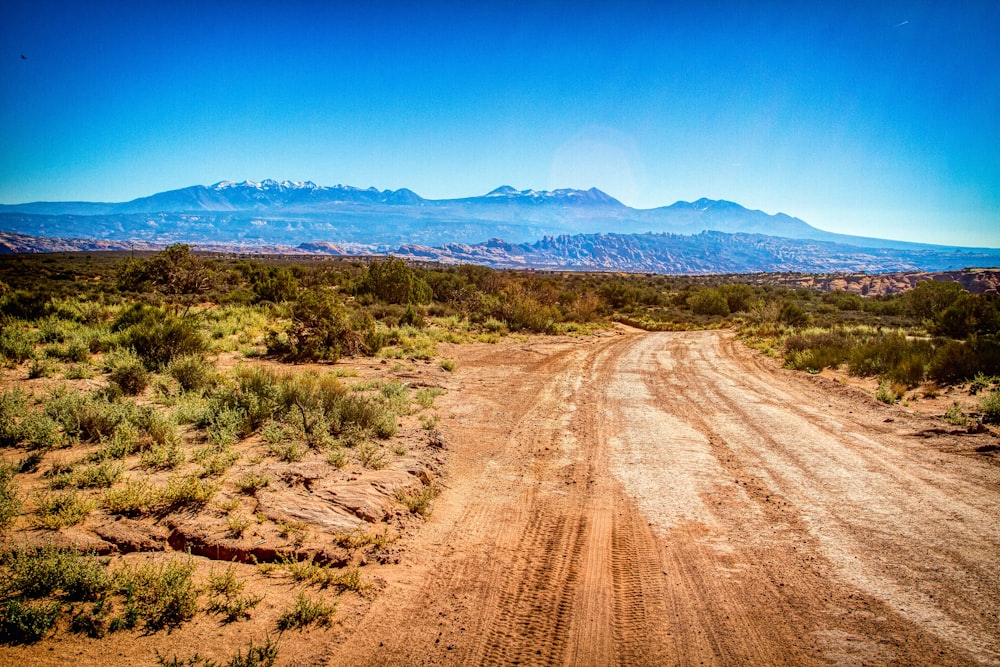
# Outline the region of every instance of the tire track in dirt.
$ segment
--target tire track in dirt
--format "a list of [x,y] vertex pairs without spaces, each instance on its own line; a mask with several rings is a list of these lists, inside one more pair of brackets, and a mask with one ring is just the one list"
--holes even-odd
[[[332,664],[513,664],[536,665],[579,664],[646,664],[664,645],[662,594],[662,565],[648,523],[607,473],[605,427],[601,425],[599,377],[628,345],[626,336],[577,341],[538,360],[519,361],[498,384],[490,380],[455,397],[457,404],[475,394],[475,410],[459,415],[450,440],[478,444],[464,453],[456,443],[452,467],[465,470],[448,481],[452,488],[438,500],[456,499],[437,509],[420,537],[440,550],[414,548],[413,557],[426,556],[429,565],[381,596],[361,626],[331,660]],[[481,378],[476,359],[465,358],[461,365],[473,378]],[[502,406],[484,419],[481,413],[483,400]]]
[[[746,352],[712,331],[649,337],[633,351],[632,366],[658,368],[647,376],[648,391],[667,414],[683,416],[683,427],[694,434],[701,460],[688,456],[673,472],[704,481],[697,491],[705,502],[686,512],[706,532],[686,541],[713,546],[715,554],[706,554],[706,568],[725,572],[729,560],[741,571],[727,583],[733,594],[709,606],[726,609],[727,619],[715,618],[712,625],[726,628],[744,606],[754,613],[735,624],[745,632],[766,631],[775,649],[800,661],[810,656],[846,663],[863,661],[932,664],[997,663],[997,649],[997,573],[988,554],[1000,552],[996,469],[914,448],[914,444],[887,429],[880,416],[828,392],[818,392],[801,377],[755,365]],[[676,528],[677,516],[640,497],[640,503],[667,534],[668,550],[677,551],[686,530]],[[721,592],[709,581],[697,586],[704,601]],[[699,563],[680,554],[677,567]],[[726,647],[720,655],[732,657],[737,647]],[[698,579],[697,572],[686,571],[683,579]],[[693,606],[706,607],[694,597]]]
[[888,427],[874,410],[760,362],[723,332],[632,334],[491,348],[456,348],[459,386],[441,402],[455,417],[443,423],[452,446],[449,478],[430,520],[407,547],[407,565],[388,572],[389,582],[366,616],[329,658],[332,665],[478,665],[997,664],[1000,536],[996,520],[1000,513],[997,470],[964,457],[943,455],[899,434],[912,426],[902,419]]

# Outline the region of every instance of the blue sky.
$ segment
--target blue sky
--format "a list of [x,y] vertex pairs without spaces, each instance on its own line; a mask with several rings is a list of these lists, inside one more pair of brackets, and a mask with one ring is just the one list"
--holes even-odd
[[507,184],[520,188],[598,187],[633,207],[648,208],[704,197],[729,200],[771,213],[784,212],[831,231],[936,243],[1000,246],[1000,1],[590,3],[584,2],[491,3],[259,2],[82,3],[35,0],[1,8],[0,203],[46,200],[122,201],[180,187],[229,180],[276,178],[394,189],[405,186],[428,198],[471,196]]

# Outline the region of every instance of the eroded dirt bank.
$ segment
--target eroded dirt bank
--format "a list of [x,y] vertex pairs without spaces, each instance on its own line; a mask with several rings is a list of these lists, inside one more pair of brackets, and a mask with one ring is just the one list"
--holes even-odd
[[775,369],[720,332],[620,334],[512,347],[457,347],[459,389],[445,397],[453,414],[444,427],[452,449],[451,474],[430,521],[409,544],[408,564],[386,573],[388,584],[362,620],[332,650],[330,664],[623,664],[1000,664],[1000,468],[987,456],[966,453],[993,436],[912,437],[929,424],[901,411],[874,405],[843,387]]

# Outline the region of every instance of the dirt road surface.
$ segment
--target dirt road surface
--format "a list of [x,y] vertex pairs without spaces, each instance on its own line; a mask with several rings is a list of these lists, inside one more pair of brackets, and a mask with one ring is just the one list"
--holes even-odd
[[487,665],[1000,664],[1000,468],[986,456],[954,451],[953,443],[913,436],[928,424],[899,410],[874,405],[844,387],[778,369],[721,332],[651,333],[620,331],[615,335],[500,350],[486,346],[456,350],[460,360],[447,434],[452,448],[452,473],[428,523],[413,540],[405,566],[330,658],[334,665]]

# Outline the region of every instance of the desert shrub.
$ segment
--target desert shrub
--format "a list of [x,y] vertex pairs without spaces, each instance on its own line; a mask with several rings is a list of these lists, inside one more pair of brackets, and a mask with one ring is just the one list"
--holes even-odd
[[787,367],[799,370],[811,370],[818,371],[828,367],[834,368],[848,360],[853,343],[853,337],[843,330],[836,329],[829,331],[795,334],[788,336],[785,341],[785,362]]
[[112,514],[127,516],[136,516],[149,513],[154,509],[160,500],[160,493],[144,479],[130,479],[126,480],[125,484],[106,491],[102,498],[101,503],[105,510]]
[[211,289],[217,280],[215,264],[194,254],[189,246],[184,244],[174,244],[148,259],[130,259],[120,263],[117,267],[116,282],[119,290],[137,292],[155,291],[170,298],[191,304],[197,296]]
[[134,349],[147,367],[154,370],[165,368],[174,358],[200,354],[208,350],[208,345],[203,335],[189,320],[171,315],[165,315],[159,318],[148,316],[128,330],[127,341]]
[[120,312],[113,320],[110,327],[111,331],[116,333],[126,331],[135,326],[163,319],[166,315],[165,311],[160,308],[156,307],[144,302],[140,301],[132,304]]
[[183,622],[191,619],[197,611],[197,591],[192,576],[196,565],[189,559],[185,563],[173,559],[166,563],[148,563],[133,569],[120,573],[120,586],[126,597],[127,604],[135,610],[137,619],[148,630],[157,630],[168,627],[179,627]]
[[225,428],[225,423],[236,421],[237,437],[244,437],[256,431],[274,415],[279,406],[280,387],[278,375],[270,370],[258,367],[238,366],[233,373],[234,382],[220,387],[211,395],[212,411],[216,415],[229,410],[230,416],[214,418],[214,422],[219,423],[219,428]]
[[929,376],[938,382],[947,383],[955,383],[973,376],[977,369],[975,355],[971,347],[963,341],[947,341],[936,350],[929,364]]
[[210,481],[201,479],[193,474],[187,476],[173,477],[168,480],[166,487],[161,493],[160,502],[165,509],[176,509],[187,506],[201,506],[207,504],[214,495],[218,488],[216,484]]
[[19,289],[7,292],[0,297],[0,314],[27,321],[38,320],[45,316],[51,297],[47,294]]
[[379,445],[373,442],[369,441],[355,447],[355,454],[362,466],[369,469],[378,470],[384,468],[388,463],[386,456]]
[[216,477],[222,474],[232,466],[240,457],[240,453],[231,448],[229,444],[222,445],[211,445],[203,448],[195,452],[192,458],[202,466],[201,477]]
[[214,660],[202,657],[197,653],[184,659],[179,658],[175,655],[170,659],[155,651],[157,664],[161,667],[273,667],[279,654],[279,646],[277,641],[265,636],[264,642],[257,646],[251,638],[248,644],[245,657],[241,648],[224,665]]
[[285,439],[270,445],[267,452],[284,462],[292,463],[302,460],[308,452],[307,447],[300,442],[292,439]]
[[1000,375],[1000,342],[983,337],[971,337],[965,341],[947,341],[938,347],[929,362],[928,375],[936,381],[943,383],[955,383],[971,379],[979,373],[990,375]]
[[730,314],[730,310],[726,296],[720,290],[712,288],[707,288],[698,291],[688,297],[686,301],[687,305],[695,314],[704,315],[726,316]]
[[15,548],[4,555],[2,563],[7,575],[2,590],[3,595],[14,595],[24,598],[36,599],[58,595],[67,601],[85,601],[96,600],[108,591],[110,584],[104,565],[92,554],[82,554],[74,549],[51,546]]
[[332,617],[336,610],[336,603],[327,604],[320,600],[314,600],[308,597],[304,592],[300,592],[293,606],[287,610],[279,617],[277,625],[280,631],[303,628],[315,624],[326,626],[330,624]]
[[837,311],[859,311],[863,310],[865,301],[859,294],[836,290],[825,294],[822,297],[823,302],[834,306]]
[[35,523],[42,528],[53,530],[78,524],[84,520],[93,510],[95,506],[94,502],[75,491],[68,492],[42,493],[36,494],[36,510]]
[[183,464],[186,458],[184,450],[180,446],[179,441],[172,441],[162,444],[154,444],[150,447],[141,451],[140,458],[140,463],[143,467],[156,470],[170,469],[174,469]]
[[433,406],[435,398],[444,393],[443,389],[436,387],[423,387],[417,390],[415,397],[416,402],[423,408],[430,408]]
[[48,377],[52,375],[55,369],[52,363],[45,359],[37,359],[32,359],[28,369],[28,379],[34,379]]
[[90,394],[70,389],[62,389],[54,392],[47,399],[45,405],[45,413],[59,424],[69,436],[93,442],[112,437],[122,425],[137,422],[139,410],[134,402],[107,397],[94,393]]
[[894,403],[902,399],[906,389],[905,385],[892,383],[884,378],[879,384],[875,394],[876,399],[883,403],[890,404]]
[[979,409],[982,413],[984,423],[1000,423],[1000,390],[994,389],[980,399]]
[[123,394],[127,396],[134,396],[142,393],[148,385],[150,377],[149,372],[136,354],[132,350],[120,352],[114,356],[113,360],[110,364],[109,380],[120,388]]
[[396,497],[410,512],[417,513],[424,517],[429,516],[431,503],[438,493],[438,489],[432,485],[426,485],[415,491],[402,491],[397,492]]
[[292,300],[296,297],[299,288],[298,281],[289,269],[282,267],[268,267],[258,265],[257,270],[250,278],[250,287],[254,296],[254,301],[259,303],[264,301],[277,303]]
[[211,613],[220,614],[225,622],[232,622],[250,617],[250,611],[263,599],[263,595],[244,595],[245,582],[237,578],[234,566],[229,566],[223,573],[218,574],[213,571],[209,576],[208,589],[210,596],[206,609]]
[[119,480],[123,472],[122,466],[107,460],[98,463],[76,469],[67,475],[60,475],[52,478],[52,488],[109,488]]
[[359,294],[369,294],[383,302],[399,304],[427,303],[431,301],[432,291],[429,285],[410,267],[401,258],[389,257],[383,260],[375,260],[369,265],[359,281],[357,289]]
[[399,319],[399,324],[406,326],[412,326],[418,328],[422,328],[424,325],[424,316],[422,312],[413,306],[413,304],[407,304],[406,308],[403,312]]
[[958,426],[967,426],[969,419],[959,403],[955,402],[946,411],[943,416],[943,419],[950,424]]
[[236,538],[240,538],[246,530],[252,525],[253,521],[251,518],[244,514],[234,512],[227,514],[226,521],[230,535]]
[[177,381],[183,391],[193,391],[198,392],[210,388],[216,381],[216,374],[212,368],[200,355],[184,355],[172,359],[167,368],[167,373]]
[[33,643],[38,641],[48,633],[58,618],[62,608],[60,603],[53,601],[25,601],[15,598],[0,602],[0,638],[7,642],[16,643]]
[[906,294],[905,298],[909,312],[918,319],[933,321],[940,313],[957,300],[965,290],[958,283],[942,281],[926,280],[918,284]]
[[24,438],[21,420],[27,409],[28,400],[26,394],[19,388],[15,387],[14,389],[0,392],[0,447],[12,447],[18,445]]
[[66,362],[81,363],[89,360],[90,350],[90,346],[88,342],[80,339],[76,339],[64,344],[49,345],[45,350],[46,355]]
[[0,359],[9,365],[22,363],[33,356],[35,345],[34,337],[22,327],[4,323],[0,323]]
[[809,314],[796,303],[792,301],[786,301],[781,307],[778,316],[778,321],[788,325],[797,327],[804,326],[809,320]]
[[907,339],[902,333],[891,333],[874,337],[854,349],[850,354],[849,371],[854,376],[883,376],[891,380],[911,386],[918,384],[924,378],[926,364],[931,360],[933,347],[931,341],[915,339]]
[[9,528],[20,513],[22,503],[19,494],[19,488],[14,480],[16,472],[14,468],[6,464],[0,464],[0,531]]
[[273,334],[268,337],[268,349],[270,353],[276,353],[295,360],[323,360],[334,361],[343,356],[355,356],[361,354],[376,354],[382,343],[371,317],[352,318],[343,304],[331,290],[316,289],[302,292],[292,307],[292,324],[287,333],[287,342]]

